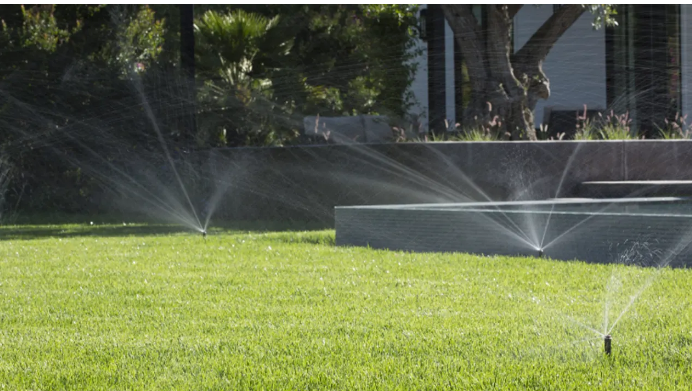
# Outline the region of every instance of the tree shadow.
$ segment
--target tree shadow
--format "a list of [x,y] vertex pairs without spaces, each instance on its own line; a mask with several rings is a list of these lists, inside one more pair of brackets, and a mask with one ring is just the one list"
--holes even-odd
[[335,236],[333,232],[302,232],[298,233],[292,232],[285,232],[285,231],[273,236],[269,239],[271,240],[283,243],[300,243],[316,245],[335,246]]
[[196,233],[192,229],[181,226],[159,225],[124,225],[118,226],[112,225],[84,226],[69,225],[65,226],[46,226],[4,227],[0,228],[0,241],[15,240],[29,240],[47,238],[101,237],[153,236],[157,235],[188,234]]
[[[27,222],[23,225],[14,225],[0,226],[0,241],[17,240],[29,240],[47,238],[103,237],[154,236],[181,235],[202,235],[195,229],[181,225],[140,222],[135,223],[103,224],[79,223],[75,224],[76,218],[69,222],[60,224],[31,225]],[[311,231],[329,229],[322,224],[289,222],[255,221],[237,221],[235,222],[222,222],[209,228],[209,235],[229,233],[258,232],[280,232],[285,233]]]

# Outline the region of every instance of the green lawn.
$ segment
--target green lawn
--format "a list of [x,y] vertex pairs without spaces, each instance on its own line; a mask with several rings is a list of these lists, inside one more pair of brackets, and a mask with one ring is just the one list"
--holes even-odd
[[[70,226],[7,227],[0,229],[0,390],[91,390],[384,389],[418,390],[461,389],[687,390],[692,386],[692,273],[687,270],[662,270],[521,258],[481,257],[458,254],[416,254],[333,247],[333,231],[275,233],[216,231],[206,240],[182,230],[158,226]],[[604,304],[608,300],[611,325],[636,292],[651,283],[613,330],[614,355],[604,358],[601,338],[581,325],[604,329]]]

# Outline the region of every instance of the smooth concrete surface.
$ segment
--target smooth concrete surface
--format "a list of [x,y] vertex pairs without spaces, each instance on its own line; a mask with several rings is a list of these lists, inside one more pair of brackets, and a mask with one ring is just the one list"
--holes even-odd
[[514,255],[537,256],[541,252],[552,259],[573,260],[601,263],[620,263],[647,266],[692,266],[692,252],[689,245],[692,240],[692,203],[688,200],[671,198],[645,201],[629,200],[615,203],[580,201],[556,203],[528,203],[522,208],[493,203],[469,205],[465,204],[370,207],[336,207],[336,244],[342,246],[368,246],[381,249],[422,252],[458,252],[488,255]]

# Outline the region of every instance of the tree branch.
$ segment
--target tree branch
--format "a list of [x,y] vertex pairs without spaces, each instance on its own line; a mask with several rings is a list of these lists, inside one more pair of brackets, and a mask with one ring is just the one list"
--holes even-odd
[[529,40],[514,56],[515,62],[523,67],[529,67],[541,62],[545,59],[554,45],[567,29],[573,25],[587,9],[580,4],[562,5],[538,30],[537,30]]

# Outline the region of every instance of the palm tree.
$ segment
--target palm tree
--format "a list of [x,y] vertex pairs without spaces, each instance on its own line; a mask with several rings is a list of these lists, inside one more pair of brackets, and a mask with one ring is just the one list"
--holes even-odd
[[[273,127],[269,125],[270,114],[277,109],[277,104],[271,100],[273,96],[271,74],[280,58],[288,54],[292,45],[292,39],[283,36],[277,29],[279,17],[270,18],[238,9],[225,14],[209,10],[195,24],[196,50],[198,73],[205,81],[200,93],[200,100],[207,105],[201,111],[205,124],[220,140],[222,144],[250,143],[255,142],[267,143],[275,136]],[[228,135],[228,125],[234,134]]]

